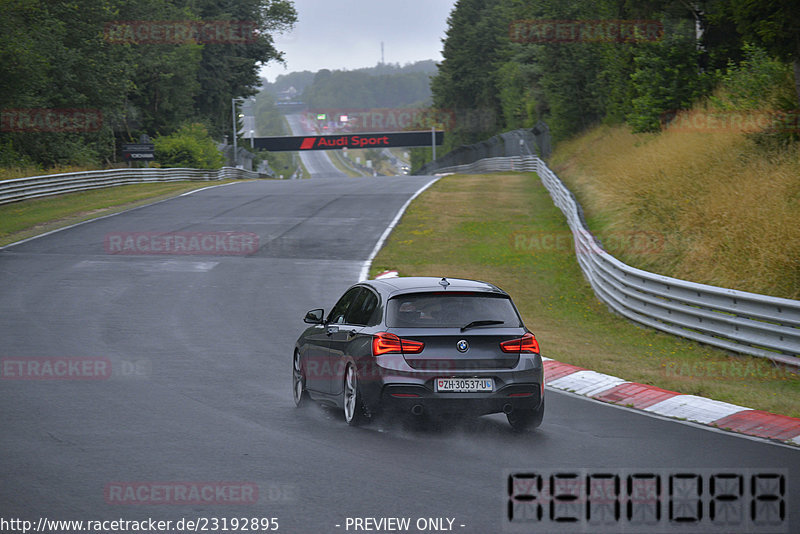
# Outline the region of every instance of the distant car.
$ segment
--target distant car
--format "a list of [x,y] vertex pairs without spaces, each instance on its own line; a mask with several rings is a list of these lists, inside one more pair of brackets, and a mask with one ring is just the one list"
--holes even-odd
[[311,325],[300,336],[294,348],[292,382],[294,400],[298,407],[312,400],[343,410],[345,421],[352,426],[364,423],[384,412],[404,412],[416,415],[430,414],[474,414],[505,413],[513,430],[539,427],[545,410],[543,368],[537,339],[524,325],[509,295],[494,285],[472,280],[420,277],[402,277],[362,282],[349,288],[325,317],[324,309],[313,309],[306,314],[304,321]]
[[410,171],[410,168],[407,166],[405,165],[401,167],[401,173],[404,175],[408,175]]

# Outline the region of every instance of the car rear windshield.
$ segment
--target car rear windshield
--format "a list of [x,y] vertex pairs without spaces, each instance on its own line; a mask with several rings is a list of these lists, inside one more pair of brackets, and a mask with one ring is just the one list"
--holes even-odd
[[521,321],[512,302],[507,296],[482,293],[448,292],[406,294],[390,298],[387,304],[387,327],[464,327],[468,325],[488,327],[522,327]]

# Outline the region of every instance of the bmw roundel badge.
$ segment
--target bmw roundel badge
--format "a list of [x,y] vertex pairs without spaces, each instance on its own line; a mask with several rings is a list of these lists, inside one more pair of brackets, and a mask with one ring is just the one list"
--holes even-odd
[[459,352],[464,353],[468,351],[469,349],[469,345],[467,341],[462,339],[462,340],[458,341],[456,347]]

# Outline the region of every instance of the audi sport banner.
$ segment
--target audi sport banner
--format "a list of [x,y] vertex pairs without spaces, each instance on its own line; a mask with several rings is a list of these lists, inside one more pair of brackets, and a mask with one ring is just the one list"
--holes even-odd
[[[291,151],[340,149],[344,148],[353,149],[401,147],[430,146],[434,137],[430,131],[424,132],[374,133],[338,135],[279,137],[253,137],[253,147],[270,151]],[[435,134],[435,143],[440,146],[443,142],[444,132],[438,131]]]

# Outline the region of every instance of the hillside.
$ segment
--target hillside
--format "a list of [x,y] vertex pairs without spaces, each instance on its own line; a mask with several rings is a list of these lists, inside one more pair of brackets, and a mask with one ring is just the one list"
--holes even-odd
[[279,76],[271,83],[264,81],[262,88],[276,97],[293,87],[297,93],[298,97],[311,107],[321,108],[332,107],[355,108],[373,108],[408,107],[414,105],[428,105],[431,99],[429,80],[437,71],[436,63],[430,59],[405,65],[393,64],[379,64],[373,67],[350,70],[327,70],[294,72]]
[[[800,298],[800,129],[797,110],[800,105],[800,49],[796,45],[800,10],[788,3],[735,0],[709,3],[584,1],[575,2],[492,0],[462,0],[450,16],[440,69],[431,82],[434,107],[485,111],[486,122],[457,124],[447,132],[443,152],[486,139],[497,133],[547,123],[556,151],[550,164],[577,194],[595,231],[609,251],[631,265],[683,279],[790,298]],[[427,148],[411,150],[415,169],[431,157]]]
[[321,70],[316,74],[312,83],[303,90],[302,100],[312,108],[326,108],[337,107],[362,109],[369,108],[391,108],[429,105],[431,101],[430,78],[432,74],[430,69],[405,71],[376,71],[372,70],[340,71]]
[[[640,133],[660,131],[663,115],[691,107],[698,99],[709,96],[724,78],[728,68],[758,54],[778,70],[790,72],[789,94],[775,109],[796,110],[800,104],[800,49],[797,45],[797,29],[800,24],[800,13],[795,2],[753,2],[749,0],[731,0],[723,2],[620,2],[616,0],[518,2],[514,0],[460,0],[450,15],[439,69],[431,84],[435,108],[477,110],[488,119],[475,123],[458,124],[446,135],[444,151],[480,141],[500,132],[547,123],[556,143],[570,138],[597,124],[627,124]],[[757,69],[750,81],[757,84],[771,78],[772,73]]]

